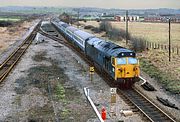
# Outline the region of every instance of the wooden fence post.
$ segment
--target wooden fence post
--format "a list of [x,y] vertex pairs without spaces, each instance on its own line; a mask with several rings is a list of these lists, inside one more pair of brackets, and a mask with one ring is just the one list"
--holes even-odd
[[160,49],[160,45],[159,43],[157,48]]
[[161,50],[163,50],[163,45],[161,45]]
[[177,55],[179,55],[179,47],[177,47]]

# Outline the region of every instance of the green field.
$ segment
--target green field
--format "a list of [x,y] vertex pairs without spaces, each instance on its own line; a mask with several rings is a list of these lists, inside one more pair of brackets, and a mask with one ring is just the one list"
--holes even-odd
[[22,20],[22,18],[18,17],[0,17],[0,21],[7,21],[16,22]]

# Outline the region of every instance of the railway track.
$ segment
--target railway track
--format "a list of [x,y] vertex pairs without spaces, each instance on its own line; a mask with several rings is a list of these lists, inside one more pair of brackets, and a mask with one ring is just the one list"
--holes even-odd
[[132,89],[124,90],[122,90],[118,89],[118,94],[122,95],[127,99],[123,99],[127,102],[131,101],[130,102],[145,116],[150,122],[175,122],[175,119],[172,118],[163,111],[157,106],[153,103],[146,97],[141,93],[133,87]]
[[38,30],[41,24],[40,23],[42,22],[39,22],[31,33],[23,42],[20,46],[19,45],[17,49],[15,49],[15,50],[0,66],[0,84],[3,81],[10,72],[12,69],[16,64],[22,56],[31,43],[35,37]]
[[[112,79],[111,79],[102,73],[97,69],[96,68],[96,72],[107,82],[110,87],[117,87],[118,89],[118,95],[121,96],[123,95],[126,99],[123,99],[127,102],[131,102],[147,119],[148,120],[152,122],[176,122],[175,119],[172,118],[163,111],[149,100],[147,98],[134,88],[126,90],[122,90],[118,88],[120,87],[116,85],[118,84],[112,84]],[[45,36],[50,38],[62,44],[63,44],[71,49],[77,54],[91,66],[94,66],[94,64],[86,58],[82,52],[81,52],[70,43],[68,41],[64,40],[63,40],[55,36],[47,34],[49,33],[41,30],[40,33]]]

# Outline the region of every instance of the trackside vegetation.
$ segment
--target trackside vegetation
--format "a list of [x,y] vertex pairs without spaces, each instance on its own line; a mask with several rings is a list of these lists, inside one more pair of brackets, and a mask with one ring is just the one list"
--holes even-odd
[[164,86],[162,87],[164,88],[168,91],[172,93],[176,94],[180,93],[180,82],[179,80],[174,78],[169,72],[168,74],[166,73],[161,71],[151,63],[152,62],[148,60],[143,58],[140,58],[140,62],[141,70],[148,74],[151,78],[153,78]]

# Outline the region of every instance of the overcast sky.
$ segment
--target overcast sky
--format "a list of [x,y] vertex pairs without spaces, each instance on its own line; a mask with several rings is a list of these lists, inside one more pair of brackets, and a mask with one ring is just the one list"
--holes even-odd
[[108,8],[120,8],[120,9],[124,8],[128,9],[133,8],[131,9],[135,8],[139,9],[144,8],[176,8],[180,9],[180,0],[0,0],[0,6],[51,6],[76,7],[91,7]]

